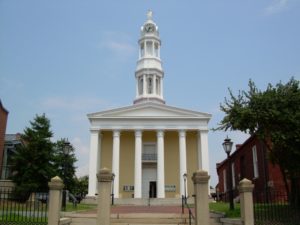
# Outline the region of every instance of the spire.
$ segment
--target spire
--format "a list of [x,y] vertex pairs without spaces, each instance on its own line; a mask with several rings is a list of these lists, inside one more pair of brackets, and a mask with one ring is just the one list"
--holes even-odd
[[164,104],[165,102],[163,98],[163,81],[164,73],[162,67],[162,63],[160,57],[160,53],[161,41],[159,36],[158,27],[153,20],[153,13],[150,9],[147,13],[147,19],[141,28],[141,36],[138,42],[139,46],[139,58],[137,64],[135,75],[136,81],[136,97],[133,104],[150,101],[154,102],[158,102]]

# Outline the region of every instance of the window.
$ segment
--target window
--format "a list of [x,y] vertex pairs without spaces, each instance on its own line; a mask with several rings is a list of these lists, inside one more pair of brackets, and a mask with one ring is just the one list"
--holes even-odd
[[245,169],[244,156],[241,156],[240,159],[240,180],[242,180],[245,176]]
[[138,90],[139,88],[139,95],[142,95],[143,93],[143,78],[140,78],[139,81]]
[[224,169],[223,172],[223,182],[224,192],[228,191],[227,190],[227,186],[226,177],[226,169]]
[[140,56],[143,57],[145,53],[144,48],[144,43],[141,43],[140,48]]
[[148,41],[146,43],[146,51],[147,55],[153,55],[153,43]]
[[257,152],[257,150],[256,146],[255,144],[252,148],[253,161],[254,177],[254,178],[258,178],[259,175],[258,168]]
[[232,187],[235,188],[236,187],[235,178],[235,166],[234,161],[231,165],[232,180]]
[[153,81],[151,76],[149,79],[148,77],[148,94],[152,94],[153,92]]
[[159,57],[159,48],[158,43],[155,43],[155,49],[154,47],[155,51],[155,57]]

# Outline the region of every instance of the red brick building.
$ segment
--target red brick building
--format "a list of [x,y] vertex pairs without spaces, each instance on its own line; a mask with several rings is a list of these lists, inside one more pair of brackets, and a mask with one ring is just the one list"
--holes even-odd
[[3,155],[4,149],[5,135],[7,122],[8,114],[9,113],[4,107],[2,104],[1,100],[0,99],[0,173],[1,175],[1,170],[3,162]]
[[[254,192],[263,192],[266,190],[272,190],[281,191],[285,192],[285,188],[282,174],[278,166],[271,163],[268,159],[268,154],[267,149],[263,142],[255,136],[251,136],[241,145],[237,145],[235,151],[231,153],[230,160],[230,170],[232,174],[232,181],[233,189],[236,190],[239,182],[241,180],[244,178],[251,180],[255,186]],[[218,189],[220,193],[225,193],[227,190],[226,186],[228,177],[228,161],[227,159],[217,164],[217,172],[219,180]],[[237,193],[235,190],[235,196]]]

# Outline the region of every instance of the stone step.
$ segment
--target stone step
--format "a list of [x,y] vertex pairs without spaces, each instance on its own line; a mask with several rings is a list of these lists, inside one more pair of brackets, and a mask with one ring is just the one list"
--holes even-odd
[[[156,225],[188,225],[189,221],[188,214],[164,213],[129,213],[125,214],[111,214],[111,225],[151,225],[149,224]],[[96,214],[80,214],[66,213],[65,217],[71,217],[72,221],[71,225],[96,225]],[[217,213],[210,213],[210,221],[209,225],[221,225],[220,220],[224,215]],[[191,222],[194,224],[194,221]]]

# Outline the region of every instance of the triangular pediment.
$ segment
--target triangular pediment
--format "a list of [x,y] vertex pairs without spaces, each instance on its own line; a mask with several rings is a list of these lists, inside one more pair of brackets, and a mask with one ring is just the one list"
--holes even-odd
[[204,118],[208,119],[212,116],[210,114],[193,111],[179,108],[166,105],[157,103],[150,102],[148,103],[144,103],[110,110],[94,113],[88,115],[89,118]]

